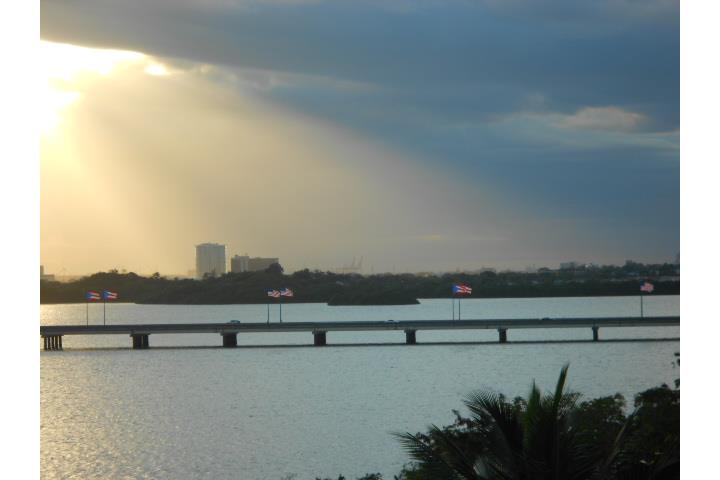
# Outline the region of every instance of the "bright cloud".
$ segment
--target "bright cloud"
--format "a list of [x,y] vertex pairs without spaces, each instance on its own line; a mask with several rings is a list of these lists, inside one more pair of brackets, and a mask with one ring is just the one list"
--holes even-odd
[[648,120],[646,116],[641,114],[628,111],[615,107],[586,107],[571,115],[563,116],[556,124],[567,127],[615,131],[632,131],[637,129]]

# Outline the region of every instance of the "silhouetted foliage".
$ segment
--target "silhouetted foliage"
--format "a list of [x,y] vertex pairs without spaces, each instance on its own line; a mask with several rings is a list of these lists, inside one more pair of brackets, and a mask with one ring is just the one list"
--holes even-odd
[[427,433],[397,434],[414,462],[405,467],[398,478],[402,480],[441,479],[564,480],[679,479],[679,391],[663,386],[645,391],[635,397],[635,411],[627,417],[624,413],[625,400],[620,394],[579,403],[579,394],[565,391],[567,366],[561,372],[554,392],[543,395],[534,383],[527,399],[518,398],[508,403],[503,396],[491,392],[481,391],[472,394],[464,401],[471,417],[463,418],[458,412],[454,424],[443,428],[432,425]]
[[636,412],[631,419],[630,426],[632,432],[627,441],[622,460],[627,467],[638,465],[644,465],[648,471],[652,471],[657,474],[665,470],[672,472],[679,469],[680,421],[680,391],[672,389],[665,385],[644,391],[636,396],[634,403]]
[[[383,476],[379,473],[375,473],[373,474],[367,474],[361,477],[359,477],[355,480],[383,480]],[[337,480],[348,480],[342,475],[337,476]],[[315,480],[335,480],[330,478],[321,479],[321,478],[317,476]]]
[[119,293],[119,301],[142,303],[193,304],[266,303],[266,289],[288,287],[294,289],[295,297],[283,301],[328,303],[332,305],[389,305],[417,303],[417,298],[448,298],[451,294],[451,285],[459,281],[473,287],[473,298],[586,296],[639,295],[639,280],[631,275],[641,275],[652,280],[655,286],[655,295],[679,294],[680,280],[652,279],[651,274],[663,271],[662,266],[632,266],[640,272],[626,272],[626,267],[579,268],[574,270],[540,271],[536,273],[514,272],[484,272],[469,274],[462,273],[441,275],[381,274],[366,276],[355,274],[341,274],[304,269],[289,275],[284,274],[279,264],[273,264],[264,271],[258,272],[230,273],[217,277],[211,276],[201,279],[167,279],[156,273],[147,278],[133,273],[101,272],[67,283],[41,280],[41,303],[68,303],[83,302],[86,290],[111,289]]
[[276,262],[271,264],[265,269],[265,273],[277,275],[282,275],[284,271],[284,268],[278,263]]

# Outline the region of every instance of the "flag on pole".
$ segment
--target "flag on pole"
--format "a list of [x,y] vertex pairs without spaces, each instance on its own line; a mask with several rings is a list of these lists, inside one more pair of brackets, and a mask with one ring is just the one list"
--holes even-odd
[[86,293],[86,300],[90,301],[93,300],[100,300],[101,298],[101,294],[95,291],[89,291],[87,292]]
[[103,290],[103,299],[106,300],[115,300],[118,298],[118,294],[115,292],[113,292],[105,290],[104,292]]
[[648,293],[652,293],[654,289],[654,285],[646,281],[640,286],[640,291]]
[[279,298],[281,294],[280,291],[273,289],[268,289],[267,292],[268,297]]
[[295,296],[294,295],[294,292],[290,289],[288,288],[284,288],[280,290],[280,296],[291,297]]
[[455,294],[468,295],[472,293],[472,289],[470,286],[463,284],[454,284],[452,290],[453,294]]

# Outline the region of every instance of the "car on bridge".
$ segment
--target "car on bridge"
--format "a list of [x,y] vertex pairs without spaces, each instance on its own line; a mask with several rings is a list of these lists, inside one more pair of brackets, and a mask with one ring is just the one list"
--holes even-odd
[[242,323],[238,320],[230,320],[230,321],[226,323],[230,324],[238,324]]

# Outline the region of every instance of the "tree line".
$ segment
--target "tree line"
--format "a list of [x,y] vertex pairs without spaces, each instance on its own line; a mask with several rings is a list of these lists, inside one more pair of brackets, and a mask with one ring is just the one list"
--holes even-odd
[[[119,293],[118,301],[157,304],[228,304],[265,303],[268,299],[266,290],[287,287],[293,289],[295,296],[283,302],[318,302],[333,305],[392,305],[417,303],[418,298],[447,298],[451,296],[452,283],[464,283],[473,287],[472,298],[493,298],[639,295],[638,273],[634,271],[630,277],[617,267],[614,271],[600,269],[581,271],[511,272],[449,273],[440,275],[390,274],[363,275],[304,270],[285,275],[279,265],[260,272],[228,273],[222,276],[199,279],[167,278],[160,275],[142,276],[135,273],[121,273],[115,270],[96,273],[71,282],[40,281],[40,303],[71,303],[84,302],[86,291],[108,289]],[[638,269],[649,273],[643,277],[655,283],[655,294],[680,294],[680,279],[661,280],[661,268]]]

